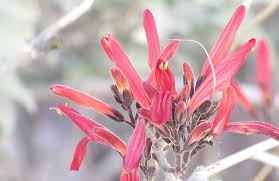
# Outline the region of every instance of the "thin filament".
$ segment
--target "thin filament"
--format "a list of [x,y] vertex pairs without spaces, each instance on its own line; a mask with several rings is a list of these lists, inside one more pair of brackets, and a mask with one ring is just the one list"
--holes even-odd
[[211,59],[209,55],[209,54],[206,49],[203,45],[203,44],[195,40],[187,39],[168,39],[171,40],[175,40],[183,42],[190,42],[198,44],[203,50],[205,53],[209,61],[212,72],[213,78],[213,93],[214,95],[216,84],[216,76],[214,67]]

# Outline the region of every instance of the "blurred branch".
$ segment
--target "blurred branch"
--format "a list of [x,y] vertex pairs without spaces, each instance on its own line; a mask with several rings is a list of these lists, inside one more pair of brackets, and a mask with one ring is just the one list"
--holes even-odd
[[267,176],[269,175],[273,168],[273,167],[269,165],[265,165],[258,173],[254,178],[253,181],[264,181]]
[[58,33],[68,27],[76,21],[83,15],[90,10],[91,7],[93,6],[94,0],[83,0],[78,6],[74,7],[71,11],[54,23],[41,32],[41,33],[32,40],[30,44],[23,48],[19,53],[14,60],[10,61],[5,64],[1,65],[0,70],[0,74],[4,74],[13,71],[17,70],[19,67],[23,67],[29,64],[32,60],[36,59],[40,56],[45,54],[55,47],[58,43],[58,41],[57,37]]
[[[267,164],[263,166],[254,178],[253,181],[264,181],[266,177],[270,174],[273,169],[273,165],[274,166],[276,167],[277,166],[269,163],[267,163]],[[273,154],[278,155],[279,153],[279,147],[278,147],[273,151],[272,152]],[[267,160],[268,162],[272,162],[277,161],[277,163],[274,163],[278,165],[279,162],[277,156],[276,159],[272,160]],[[266,157],[269,159],[273,159],[275,157],[268,158],[270,157]],[[273,156],[272,154],[271,156]],[[278,166],[277,167],[278,169]]]
[[253,158],[255,157],[257,160],[258,156],[257,155],[263,152],[279,146],[279,142],[273,139],[269,139],[249,147],[243,150],[229,156],[211,165],[204,168],[203,171],[205,171],[206,176],[209,177],[214,175],[222,171],[239,163],[248,159]]
[[278,168],[279,168],[279,157],[276,156],[270,153],[262,152],[257,154],[252,158],[256,160],[272,166]]

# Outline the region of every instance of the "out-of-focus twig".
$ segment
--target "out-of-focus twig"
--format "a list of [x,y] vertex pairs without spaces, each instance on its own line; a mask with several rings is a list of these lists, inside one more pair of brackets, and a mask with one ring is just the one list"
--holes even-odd
[[[264,165],[257,174],[254,178],[253,181],[264,181],[266,177],[270,174],[273,169],[273,166],[275,165],[271,164],[267,163],[269,164]],[[273,163],[275,160],[275,164],[278,164],[279,160],[278,162],[278,158],[273,160],[274,157],[270,158],[268,158],[272,160],[267,160],[268,162],[272,161]],[[278,155],[279,153],[279,147],[278,147],[273,151],[272,152],[273,154]]]
[[64,16],[54,23],[48,27],[40,33],[32,40],[30,44],[28,44],[24,47],[20,51],[13,60],[7,62],[7,63],[0,66],[0,74],[4,74],[13,71],[17,70],[19,67],[23,67],[27,65],[33,60],[46,53],[54,47],[56,43],[55,41],[57,37],[58,33],[59,33],[67,27],[74,23],[76,21],[83,15],[90,10],[94,2],[94,0],[83,0],[79,5],[75,7],[69,12]]
[[252,157],[252,159],[255,159],[256,160],[272,166],[278,168],[279,168],[279,157],[272,154],[270,153],[263,152],[259,153]]
[[239,35],[235,43],[234,49],[240,45],[242,40],[243,40],[248,33],[256,26],[262,22],[267,18],[271,16],[277,9],[278,11],[279,5],[279,0],[274,0],[272,3],[263,10],[256,16],[251,20],[249,24],[245,27],[244,28]]
[[264,181],[267,176],[269,175],[273,168],[273,167],[269,165],[265,165],[258,173],[254,178],[253,181]]
[[247,148],[234,154],[227,157],[222,160],[218,161],[218,162],[206,167],[203,171],[207,171],[205,173],[207,176],[208,177],[212,176],[226,169],[243,161],[253,157],[258,154],[276,147],[279,146],[279,142],[273,139],[269,139],[264,141]]

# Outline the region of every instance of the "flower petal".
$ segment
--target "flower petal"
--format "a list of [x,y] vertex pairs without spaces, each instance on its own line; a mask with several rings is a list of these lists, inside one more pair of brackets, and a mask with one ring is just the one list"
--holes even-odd
[[254,121],[247,121],[245,122],[236,122],[228,123],[228,124],[225,130],[227,132],[231,132],[236,133],[249,135],[252,134],[259,134],[268,136],[273,138],[279,141],[279,129],[275,127],[270,124],[264,122]]
[[[160,61],[164,62],[164,64],[169,64],[165,62],[167,62],[172,58],[174,54],[180,43],[178,40],[174,40],[176,41],[171,41],[167,46],[161,53],[159,57],[157,59],[155,65],[157,65],[157,62]],[[148,82],[153,85],[155,86],[157,85],[156,82],[155,72],[156,70],[156,66],[154,66],[149,75],[147,81]]]
[[158,59],[156,60],[160,59],[164,61],[165,62],[170,60],[173,56],[180,43],[178,40],[173,40],[175,41],[171,41],[167,46],[161,53]]
[[180,94],[180,100],[186,102],[184,103],[188,103],[188,102],[190,98],[190,90],[191,92],[190,87],[189,85],[185,85],[181,91]]
[[158,92],[157,89],[147,82],[143,82],[143,84],[145,91],[149,97],[150,99],[151,101],[155,95],[159,93]]
[[189,137],[188,144],[189,145],[200,140],[201,139],[209,132],[212,126],[212,123],[209,121],[205,121],[201,123],[197,126],[196,126],[192,132]]
[[73,170],[78,171],[81,165],[81,164],[85,157],[87,149],[87,146],[90,140],[90,139],[86,137],[82,139],[81,139],[76,148],[74,155],[74,157],[71,164],[70,169],[71,170]]
[[124,119],[123,115],[119,112],[117,111],[109,105],[96,98],[90,96],[75,89],[61,85],[54,85],[50,88],[53,93],[59,96],[64,97],[83,107],[92,109],[113,119],[117,121],[123,121]]
[[164,124],[171,119],[172,113],[172,106],[171,93],[167,91],[163,91],[165,92],[161,92],[154,97],[150,108],[150,113],[151,123],[155,125],[155,126]]
[[126,144],[117,136],[102,125],[91,119],[87,117],[82,115],[70,107],[63,104],[60,104],[58,107],[61,112],[63,113],[73,121],[87,136],[89,138],[95,141],[96,142],[103,144],[116,150],[122,155],[126,155],[127,148]]
[[148,48],[148,64],[151,71],[155,65],[160,54],[160,45],[158,33],[156,27],[155,21],[153,16],[150,10],[148,10],[148,9],[144,11],[144,21],[143,19],[144,28],[147,40]]
[[122,93],[124,90],[128,90],[129,88],[128,89],[128,84],[126,79],[122,72],[119,68],[115,67],[111,69],[111,74],[116,83],[118,90],[118,91]]
[[186,108],[186,103],[184,101],[180,101],[176,106],[176,109],[174,115],[175,115],[175,119],[179,122],[183,121],[183,122],[187,120],[185,119],[184,119]]
[[137,113],[146,119],[150,121],[151,119],[151,111],[149,109],[141,108],[137,110]]
[[236,98],[234,90],[232,87],[227,87],[223,92],[222,99],[217,113],[214,119],[212,128],[211,129],[211,135],[216,136],[220,135],[224,130],[228,122],[232,111],[236,104]]
[[272,103],[273,91],[273,81],[272,74],[271,63],[270,52],[268,44],[266,40],[261,40],[258,45],[257,52],[257,79],[258,85],[261,90],[263,97],[264,102],[268,107]]
[[257,117],[256,110],[252,103],[244,93],[241,88],[235,80],[232,80],[231,85],[234,88],[237,98],[238,99],[240,104],[243,108],[245,110],[254,118],[256,118]]
[[[255,45],[256,41],[255,39],[251,39],[241,47],[237,50],[229,57],[225,61],[218,65],[215,69],[216,83],[215,92],[221,91],[230,85],[230,83],[234,75],[238,72],[240,68],[245,62],[246,58],[252,49]],[[188,105],[189,109],[189,115],[193,115],[191,114],[205,101],[212,98],[213,88],[213,75],[209,74],[202,82],[201,84],[195,92]]]
[[127,153],[123,161],[123,166],[126,171],[131,171],[138,168],[139,167],[139,163],[145,144],[146,135],[145,137],[146,129],[145,122],[144,118],[139,117],[138,121],[137,119],[137,124],[133,133],[131,136],[129,141]]
[[172,73],[168,67],[168,62],[164,62],[163,60],[158,60],[156,66],[155,74],[156,82],[157,86],[160,91],[169,91],[173,94],[176,94],[175,81]]
[[194,93],[194,74],[189,64],[185,63],[183,64],[183,68],[184,76],[183,74],[184,85],[189,85],[191,92],[190,96],[192,96]]
[[[220,36],[212,49],[210,53],[210,57],[214,66],[214,67],[224,61],[224,59],[228,56],[233,40],[238,29],[245,15],[245,6],[242,6],[238,7],[228,23]],[[208,58],[204,64],[202,76],[208,76],[211,71],[211,70]]]
[[[139,103],[142,107],[147,107],[150,105],[150,101],[144,90],[143,85],[143,83],[141,79],[137,73],[135,69],[131,63],[128,57],[121,46],[119,42],[110,34],[106,37],[103,37],[101,41],[106,41],[106,45],[107,46],[103,47],[107,53],[107,50],[109,53],[108,55],[114,63],[123,73],[129,84],[129,87],[133,95],[133,96]],[[108,50],[105,49],[109,49],[109,52]]]

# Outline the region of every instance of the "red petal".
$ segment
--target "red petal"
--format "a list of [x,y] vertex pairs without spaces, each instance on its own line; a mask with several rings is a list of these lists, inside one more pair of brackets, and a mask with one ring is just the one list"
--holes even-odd
[[259,43],[257,51],[257,79],[258,85],[260,88],[262,92],[265,104],[269,106],[271,104],[273,95],[273,81],[272,76],[271,63],[270,52],[269,47],[267,41],[263,40],[262,39]]
[[176,94],[175,81],[172,73],[169,69],[168,66],[168,62],[164,62],[163,60],[158,60],[156,66],[155,75],[156,79],[156,83],[159,90],[162,91],[169,91],[174,94]]
[[137,113],[146,119],[150,121],[151,119],[151,111],[149,109],[141,108],[137,110]]
[[116,67],[115,67],[111,69],[111,74],[116,83],[117,87],[120,92],[123,92],[124,90],[128,90],[128,84],[126,79],[121,70]]
[[[224,61],[224,59],[228,56],[233,40],[238,29],[245,15],[245,11],[246,11],[244,6],[239,6],[241,7],[238,7],[234,14],[231,18],[227,25],[215,44],[210,53],[210,57],[214,66],[214,67]],[[202,75],[207,76],[208,76],[211,71],[210,65],[208,59],[207,59],[204,65]]]
[[160,92],[159,94],[155,95],[154,100],[153,98],[152,103],[150,109],[151,115],[151,120],[152,124],[156,125],[160,125],[164,124],[168,121],[169,121],[172,115],[172,105],[171,96],[170,92],[164,91],[166,92]]
[[227,87],[223,92],[222,99],[217,113],[214,119],[212,128],[211,129],[211,135],[216,136],[221,134],[224,130],[229,120],[230,116],[231,113],[236,104],[236,98],[235,93],[232,87]]
[[[165,62],[164,63],[169,61],[173,56],[180,43],[180,42],[176,40],[171,42],[170,42],[167,47],[163,50],[158,58],[157,57],[156,63],[161,60],[161,61]],[[149,75],[147,81],[148,82],[153,85],[155,86],[157,85],[156,82],[155,72],[156,70],[156,66],[154,66]]]
[[185,113],[186,109],[186,103],[184,101],[180,101],[176,106],[175,116],[178,121],[180,121]]
[[139,163],[145,144],[145,138],[146,138],[145,134],[146,130],[145,121],[143,118],[139,117],[138,121],[137,119],[137,124],[133,133],[131,136],[129,141],[127,153],[125,157],[123,162],[125,170],[130,171],[131,171],[138,168],[139,167]]
[[[119,43],[110,33],[108,36],[102,39],[106,39],[108,46],[110,54],[109,56],[115,64],[123,73],[129,84],[129,87],[133,95],[133,96],[139,103],[142,107],[147,107],[150,105],[150,101],[144,90],[143,85],[143,83],[130,61],[128,57]],[[106,48],[105,46],[104,49]]]
[[161,53],[158,59],[160,59],[164,61],[165,62],[170,60],[173,56],[180,43],[178,40],[173,40],[175,41],[171,41],[167,46]]
[[268,136],[273,138],[279,141],[279,129],[275,127],[270,124],[264,122],[254,121],[248,121],[246,122],[236,122],[228,123],[227,127],[226,127],[225,131],[230,132],[236,133],[249,135],[252,134],[259,134]]
[[148,10],[148,9],[144,11],[144,28],[147,40],[148,46],[148,64],[151,71],[155,65],[160,53],[160,45],[158,33],[156,27],[155,21],[153,16],[150,10]]
[[74,155],[74,157],[71,164],[70,169],[71,170],[73,170],[78,171],[81,165],[81,164],[85,157],[87,149],[87,146],[90,140],[90,139],[86,137],[82,139],[81,139],[76,148]]
[[181,91],[180,95],[180,99],[185,102],[188,103],[188,102],[190,98],[190,92],[191,94],[190,86],[189,85],[185,85]]
[[244,93],[241,88],[235,80],[232,80],[231,85],[234,89],[240,104],[243,108],[245,110],[249,113],[250,113],[253,118],[257,117],[255,108],[252,103]]
[[144,82],[143,84],[145,91],[146,92],[150,99],[151,101],[155,95],[158,94],[158,93],[157,89],[147,82]]
[[[223,62],[215,68],[216,83],[215,92],[221,91],[225,88],[229,86],[232,79],[234,75],[238,72],[240,68],[244,63],[246,59],[246,58],[252,49],[255,45],[256,41],[255,39],[251,39],[245,44],[236,51],[229,57]],[[195,92],[188,105],[189,109],[189,115],[190,115],[205,101],[212,98],[213,88],[213,75],[209,74],[201,84]]]
[[97,141],[108,146],[117,150],[121,155],[123,157],[125,156],[127,151],[127,147],[125,143],[118,137],[113,133],[105,128],[99,127],[95,128],[94,129],[94,133],[98,138],[98,140]]
[[208,133],[212,126],[212,123],[210,121],[206,121],[201,123],[197,126],[196,126],[189,137],[188,145],[189,145],[200,140],[201,139]]
[[190,90],[191,92],[191,96],[193,95],[194,91],[194,75],[192,70],[190,66],[188,65],[190,64],[184,63],[183,66],[183,70],[184,74],[183,77],[184,81],[184,85],[189,85]]
[[185,80],[185,85],[189,85],[191,86],[193,84],[194,76],[192,69],[189,64],[185,63],[183,65],[183,69]]
[[107,104],[96,98],[90,96],[75,89],[61,85],[54,85],[50,88],[53,93],[59,96],[64,97],[83,107],[89,108],[94,110],[109,117],[118,121],[123,121],[124,119],[123,115]]
[[74,122],[88,137],[96,142],[98,142],[114,149],[118,151],[121,155],[125,155],[127,150],[127,147],[125,143],[118,137],[113,133],[107,129],[102,125],[93,120],[82,115],[68,106],[64,105],[65,104],[60,104],[59,107],[60,111],[62,112]]

